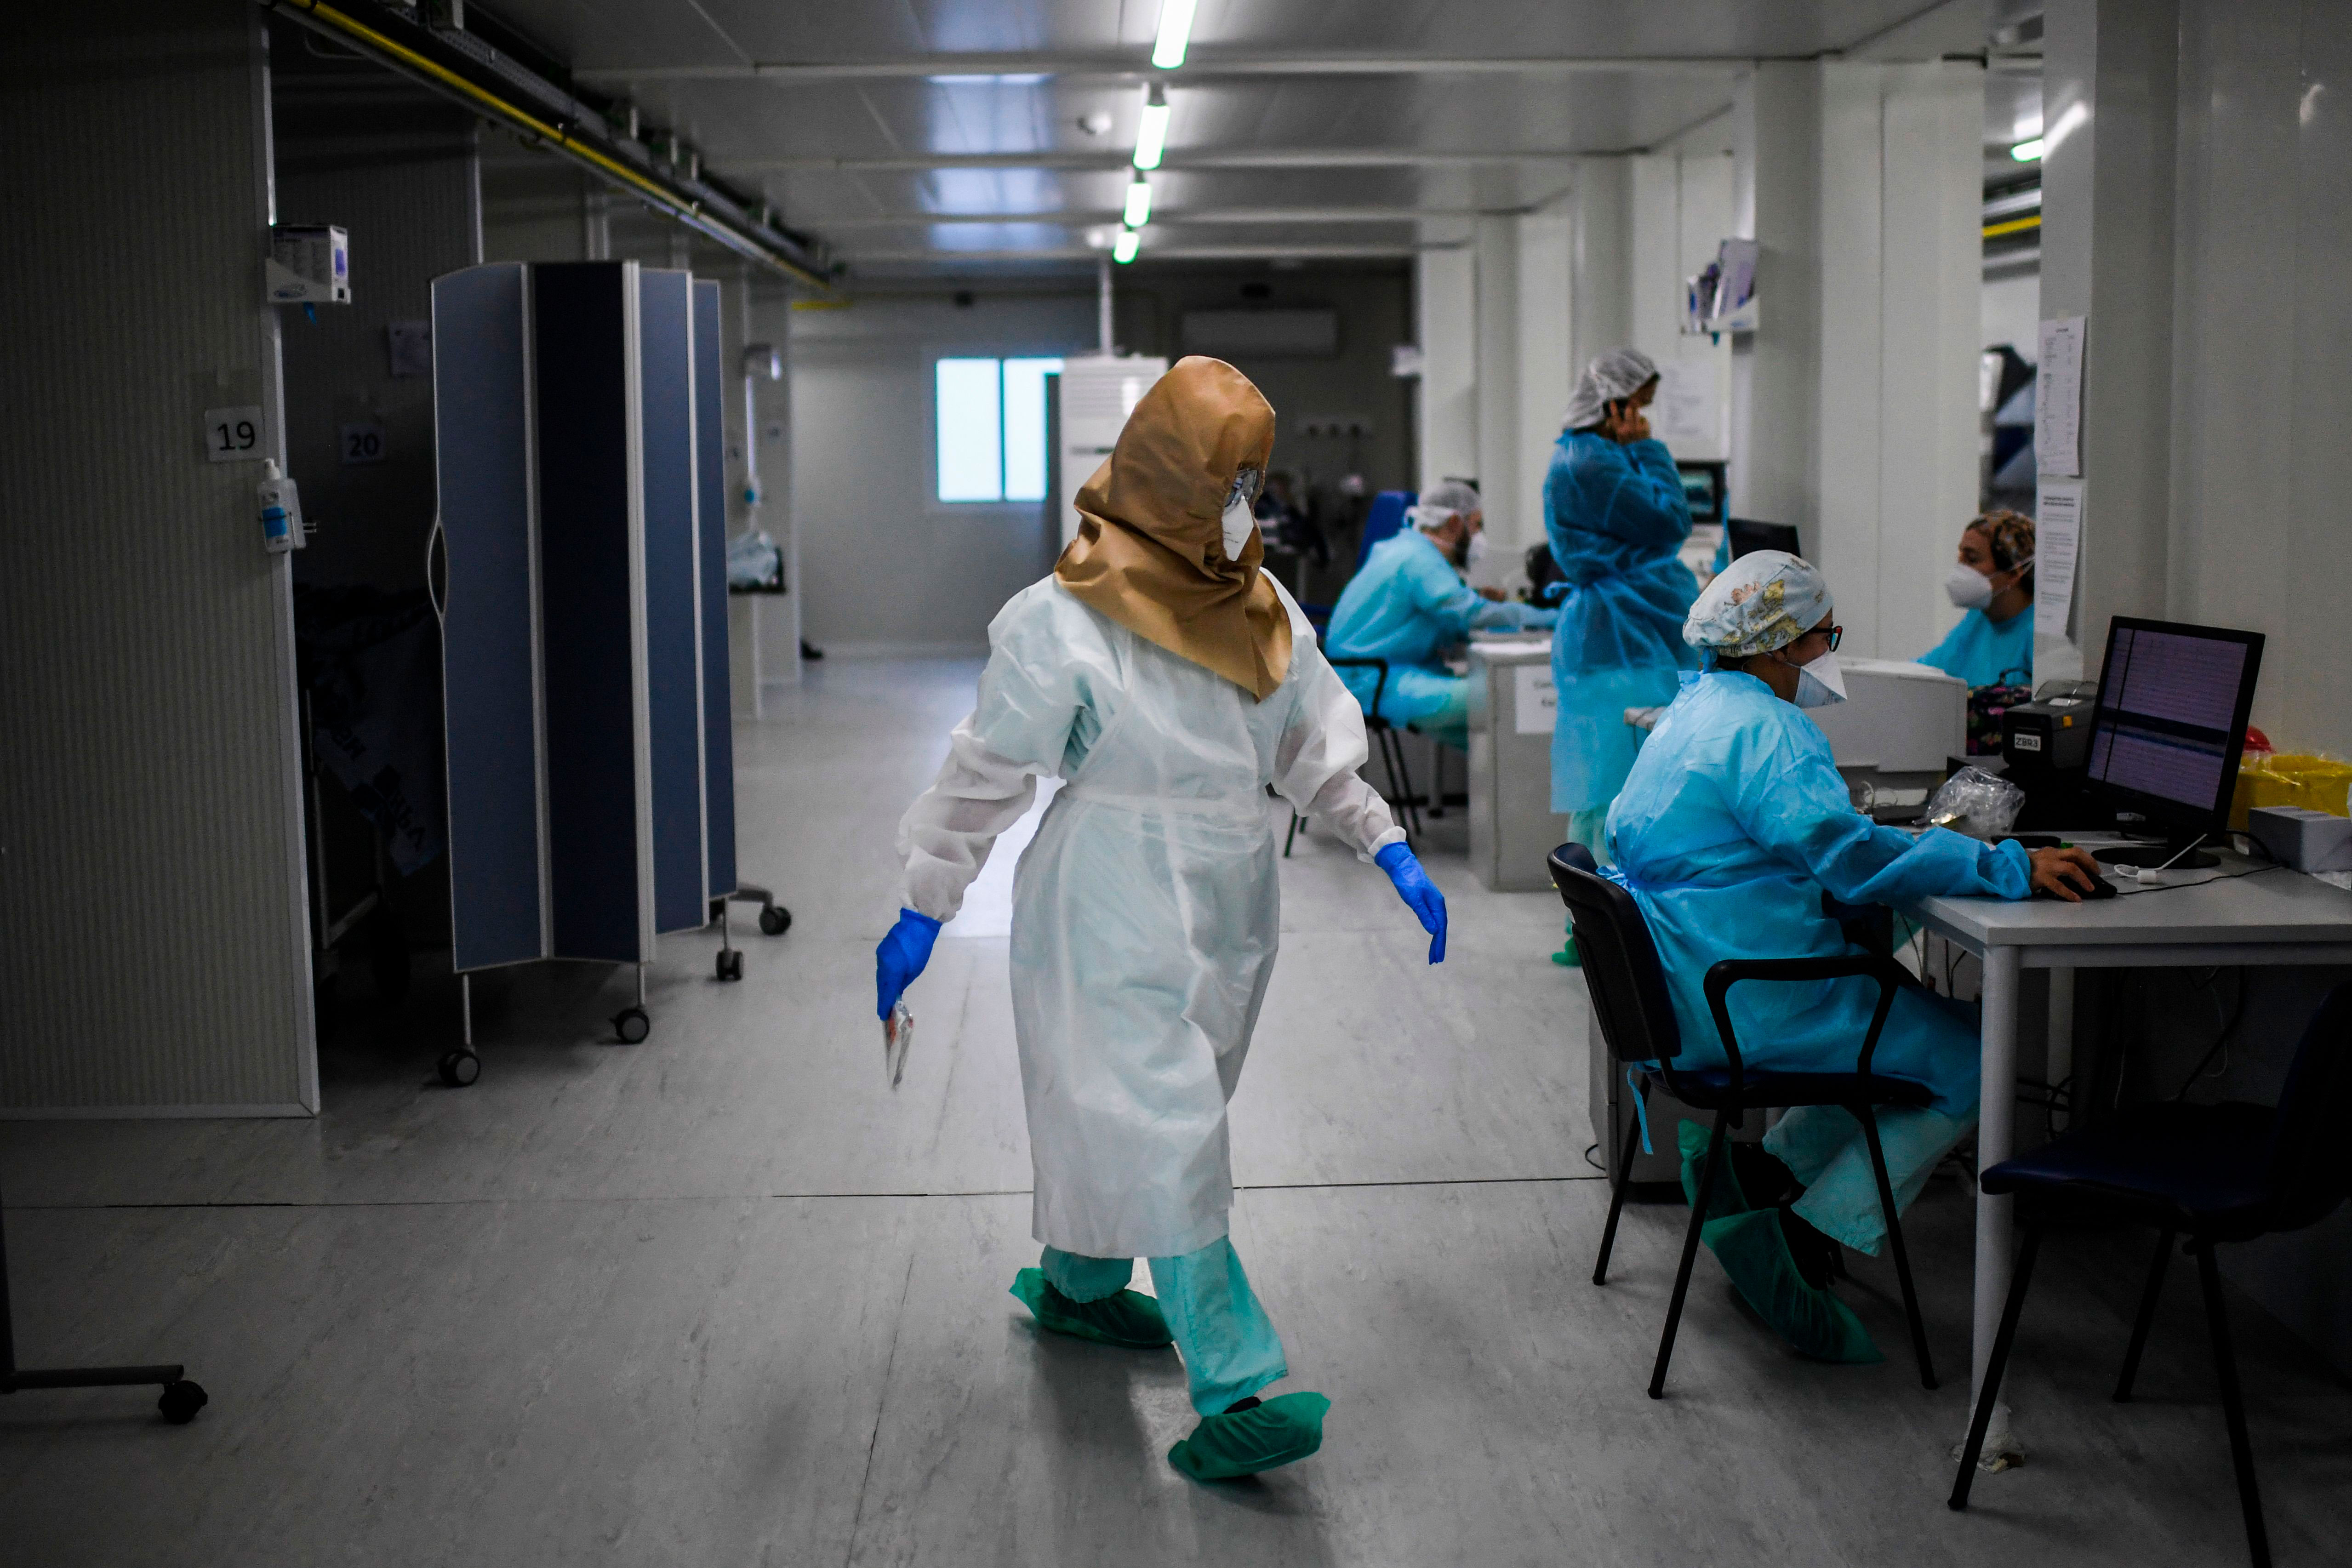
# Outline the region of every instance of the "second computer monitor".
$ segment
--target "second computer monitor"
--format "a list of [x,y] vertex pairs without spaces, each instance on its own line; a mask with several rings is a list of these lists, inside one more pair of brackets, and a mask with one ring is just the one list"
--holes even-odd
[[1726,524],[1732,559],[1738,559],[1757,550],[1779,550],[1792,555],[1801,555],[1798,528],[1793,525],[1769,523],[1732,517]]
[[2117,616],[2111,622],[2090,739],[2088,772],[2091,786],[2110,806],[2141,815],[2179,842],[2225,829],[2265,641],[2260,633]]

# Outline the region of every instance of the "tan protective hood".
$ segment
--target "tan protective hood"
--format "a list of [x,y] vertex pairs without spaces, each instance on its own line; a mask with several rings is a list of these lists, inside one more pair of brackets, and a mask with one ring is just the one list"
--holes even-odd
[[1274,445],[1275,413],[1249,379],[1221,361],[1197,356],[1181,359],[1136,404],[1110,455],[1078,492],[1079,533],[1056,562],[1055,574],[1068,592],[1139,636],[1232,682],[1262,700],[1279,685],[1289,666],[1292,633],[1287,613],[1274,585],[1260,570],[1264,542],[1254,528],[1237,560],[1225,556],[1221,519],[1239,473],[1265,470]]

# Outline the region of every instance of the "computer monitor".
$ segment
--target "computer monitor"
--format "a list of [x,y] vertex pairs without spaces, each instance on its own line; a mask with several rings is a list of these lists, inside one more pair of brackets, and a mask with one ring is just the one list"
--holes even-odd
[[2260,633],[2118,616],[2111,622],[2092,726],[2087,765],[2088,789],[2100,803],[2140,816],[2167,835],[2166,846],[2097,852],[2101,859],[2122,864],[2212,864],[2210,857],[2178,853],[2205,835],[2225,831],[2265,640]]
[[1757,550],[1779,550],[1792,555],[1801,555],[1799,534],[1796,526],[1755,521],[1735,517],[1727,520],[1726,526],[1730,544],[1731,558],[1735,559]]

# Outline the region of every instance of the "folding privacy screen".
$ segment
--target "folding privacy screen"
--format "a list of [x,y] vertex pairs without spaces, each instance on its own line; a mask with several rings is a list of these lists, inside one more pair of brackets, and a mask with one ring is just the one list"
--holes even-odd
[[[475,267],[436,280],[433,295],[439,528],[446,560],[443,616],[454,967],[459,972],[550,957],[647,964],[657,934],[702,926],[736,885],[723,560],[724,473],[718,284],[623,262]],[[641,967],[638,1003],[614,1019],[624,1040],[646,1038]],[[467,1082],[479,1071],[467,1044],[443,1060],[444,1077]]]

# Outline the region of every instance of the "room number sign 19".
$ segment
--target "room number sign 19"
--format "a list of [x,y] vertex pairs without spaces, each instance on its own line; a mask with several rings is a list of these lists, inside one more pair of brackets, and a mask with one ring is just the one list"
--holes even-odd
[[215,463],[258,460],[266,455],[262,442],[263,430],[262,411],[259,405],[210,409],[204,415],[205,450],[208,460]]

